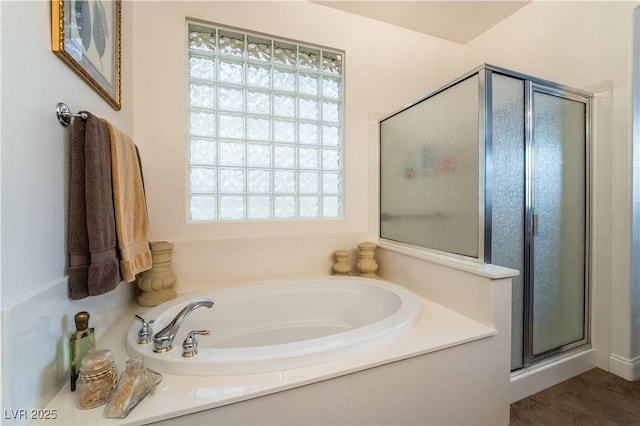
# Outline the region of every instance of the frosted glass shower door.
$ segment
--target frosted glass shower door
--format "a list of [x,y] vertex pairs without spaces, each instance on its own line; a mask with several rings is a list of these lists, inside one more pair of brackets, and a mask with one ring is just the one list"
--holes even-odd
[[587,191],[586,172],[587,157],[586,146],[586,103],[570,97],[556,96],[554,92],[533,86],[533,104],[531,158],[531,189],[529,229],[531,241],[530,275],[532,286],[532,358],[538,357],[555,350],[586,340],[586,285],[585,260]]
[[498,265],[520,271],[520,275],[512,278],[511,371],[526,369],[539,362],[588,345],[589,253],[589,132],[591,93],[489,65],[483,66],[380,121],[380,238],[470,260]]

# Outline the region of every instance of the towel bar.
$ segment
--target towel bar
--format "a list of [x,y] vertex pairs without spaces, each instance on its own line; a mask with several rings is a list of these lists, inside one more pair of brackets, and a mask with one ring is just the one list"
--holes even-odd
[[65,103],[59,102],[56,107],[56,114],[58,118],[59,123],[64,126],[69,126],[72,117],[78,117],[84,119],[88,119],[88,114],[84,112],[78,113],[71,113],[69,107]]

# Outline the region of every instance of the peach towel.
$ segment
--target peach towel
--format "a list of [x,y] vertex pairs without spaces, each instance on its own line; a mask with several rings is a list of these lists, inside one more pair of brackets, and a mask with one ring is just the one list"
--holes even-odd
[[120,271],[123,279],[128,282],[134,282],[136,274],[151,269],[152,265],[152,257],[149,244],[148,217],[141,167],[136,146],[130,138],[105,120],[103,120],[109,129],[111,144],[113,194],[118,246],[120,253]]

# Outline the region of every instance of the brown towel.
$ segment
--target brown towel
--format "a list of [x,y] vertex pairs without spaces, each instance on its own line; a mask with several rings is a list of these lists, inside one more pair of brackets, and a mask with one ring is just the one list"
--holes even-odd
[[105,293],[114,289],[121,282],[116,247],[116,232],[112,190],[110,138],[107,126],[90,113],[86,121],[74,119],[71,125],[71,168],[70,173],[68,242],[69,262],[69,298],[76,300]]
[[148,223],[148,216],[140,163],[136,147],[132,140],[118,129],[103,120],[108,127],[111,141],[113,196],[118,242],[120,253],[120,268],[123,279],[129,282],[135,281],[135,274],[151,269],[152,259],[149,242]]

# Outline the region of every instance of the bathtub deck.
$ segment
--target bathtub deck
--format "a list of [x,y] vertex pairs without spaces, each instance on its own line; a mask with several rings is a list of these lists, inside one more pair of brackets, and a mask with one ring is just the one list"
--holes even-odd
[[[125,419],[108,419],[103,417],[104,406],[89,410],[78,410],[75,404],[75,395],[65,386],[52,401],[47,408],[56,412],[58,419],[41,424],[83,425],[144,424],[198,412],[346,375],[401,360],[442,350],[496,335],[495,329],[472,320],[426,299],[422,299],[422,311],[420,320],[413,329],[391,343],[355,355],[313,366],[267,373],[221,376],[182,376],[166,374],[154,394],[146,397]],[[123,371],[125,361],[128,357],[125,347],[125,336],[135,314],[142,314],[145,309],[132,303],[127,315],[118,320],[98,343],[98,348],[108,348],[113,351],[119,371]]]

